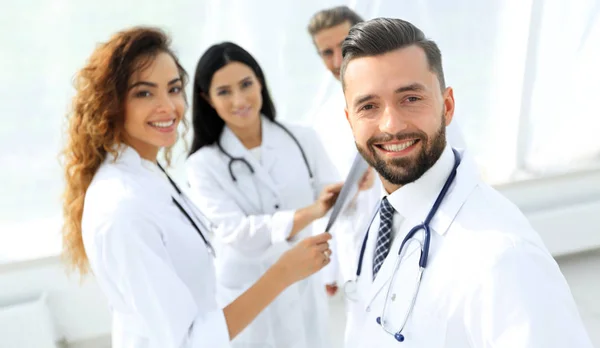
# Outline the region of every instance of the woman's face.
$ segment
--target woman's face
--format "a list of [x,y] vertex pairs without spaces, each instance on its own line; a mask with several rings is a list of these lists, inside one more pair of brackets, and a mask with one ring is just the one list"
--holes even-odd
[[239,62],[231,62],[215,72],[212,79],[209,90],[208,101],[218,114],[230,128],[237,130],[253,129],[253,127],[260,123],[260,112],[263,102],[261,93],[262,89],[261,84],[253,70],[248,66]]
[[186,104],[183,92],[183,83],[175,61],[168,53],[159,53],[147,67],[135,72],[129,79],[125,100],[125,119],[124,123],[126,143],[131,146],[139,153],[141,157],[154,162],[160,148],[172,146],[178,138],[177,128],[185,112]]

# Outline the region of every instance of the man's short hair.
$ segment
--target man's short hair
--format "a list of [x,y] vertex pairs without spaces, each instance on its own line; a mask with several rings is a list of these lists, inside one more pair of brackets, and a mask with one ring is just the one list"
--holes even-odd
[[376,18],[353,26],[342,45],[342,51],[343,61],[340,71],[340,75],[343,85],[343,79],[348,63],[352,60],[358,58],[382,55],[392,51],[413,45],[415,45],[423,49],[426,55],[430,71],[437,75],[442,91],[446,88],[442,63],[441,51],[435,42],[426,38],[424,33],[418,28],[411,23],[400,19],[388,18]]
[[352,26],[364,20],[355,12],[347,6],[338,6],[331,8],[322,10],[313,15],[307,28],[310,35],[314,37],[318,33],[324,29],[328,29],[343,23],[348,22]]

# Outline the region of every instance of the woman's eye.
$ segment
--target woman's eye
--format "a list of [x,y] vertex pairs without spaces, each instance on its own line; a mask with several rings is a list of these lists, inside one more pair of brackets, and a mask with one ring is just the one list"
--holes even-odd
[[251,81],[245,81],[242,83],[242,87],[245,88],[250,86],[254,83]]
[[145,91],[143,90],[135,93],[135,97],[139,98],[143,98],[151,96],[151,93],[149,91]]
[[183,89],[179,86],[175,87],[173,87],[170,92],[173,93],[177,94],[181,92],[182,90]]

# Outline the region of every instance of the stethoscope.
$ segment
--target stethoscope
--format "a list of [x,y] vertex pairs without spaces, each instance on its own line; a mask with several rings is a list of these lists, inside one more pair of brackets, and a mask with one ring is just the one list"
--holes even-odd
[[[239,161],[245,165],[249,170],[251,174],[254,174],[254,169],[247,160],[242,157],[235,157],[225,151],[218,140],[216,143],[220,151],[229,158],[228,169],[231,177],[234,182],[237,182],[237,179],[233,172],[232,165],[237,161]],[[304,163],[307,169],[309,177],[312,181],[313,178],[313,173],[308,162],[306,155],[302,147],[296,137],[286,127],[279,123],[273,120],[272,122],[286,132],[295,143],[300,151],[303,158]]]
[[[194,220],[190,215],[176,199],[172,195],[172,201],[177,207],[184,215],[198,233],[204,242],[208,250],[209,254],[215,257],[216,255],[214,248],[208,240],[204,235]],[[182,199],[185,200],[184,195],[178,186],[171,178],[163,168],[160,164],[156,163],[160,169],[165,175],[172,186]]]
[[[446,195],[456,175],[457,169],[461,161],[459,153],[453,148],[454,158],[454,166],[432,207],[423,223],[412,228],[403,240],[399,249],[395,265],[390,282],[389,282],[381,316],[376,319],[377,324],[381,326],[384,331],[391,335],[399,342],[403,342],[406,339],[402,332],[414,307],[420,286],[423,273],[427,265],[430,243],[431,234],[430,229],[430,223]],[[385,320],[381,318],[385,315],[392,285],[394,283],[395,277],[401,261],[401,255],[405,246],[412,242],[417,242],[421,248],[421,253],[419,261],[419,268],[417,276],[415,288],[408,310],[398,331],[389,330],[385,325]],[[361,246],[356,273],[356,279],[348,281],[344,286],[346,295],[352,300],[352,294],[355,294],[357,290],[357,282],[362,270],[362,265],[368,237],[369,230],[380,208],[375,210],[371,219]],[[415,234],[420,231],[424,231],[424,238],[422,243],[419,239],[414,238]]]

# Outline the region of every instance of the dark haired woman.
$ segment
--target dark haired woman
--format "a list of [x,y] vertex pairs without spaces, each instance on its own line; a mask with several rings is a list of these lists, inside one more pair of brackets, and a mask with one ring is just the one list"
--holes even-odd
[[[274,262],[300,239],[313,234],[312,223],[326,214],[334,203],[341,188],[336,171],[313,130],[296,126],[286,126],[276,121],[275,109],[262,69],[250,53],[233,43],[226,42],[210,47],[199,60],[194,78],[192,112],[194,135],[187,167],[192,199],[216,226],[218,300],[221,305],[227,305],[261,277]],[[328,339],[326,284],[333,285],[335,278],[325,279],[324,274],[316,274],[287,289],[232,342],[234,347],[289,347],[308,348],[329,347]]]

